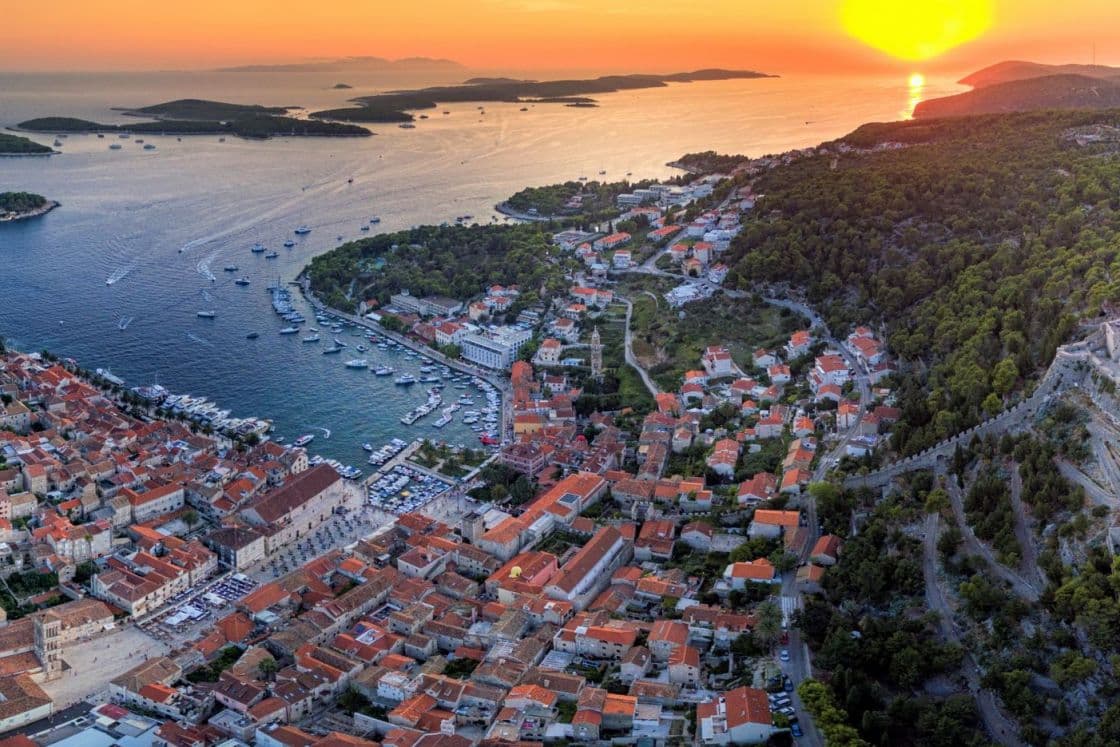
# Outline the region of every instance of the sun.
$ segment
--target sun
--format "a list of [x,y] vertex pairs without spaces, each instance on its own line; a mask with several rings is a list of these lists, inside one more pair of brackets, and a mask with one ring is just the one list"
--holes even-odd
[[908,82],[910,89],[919,89],[924,87],[926,81],[925,76],[921,73],[915,72],[910,75]]
[[844,0],[841,11],[841,21],[848,34],[874,48],[899,59],[914,61],[928,60],[982,35],[993,24],[993,0]]

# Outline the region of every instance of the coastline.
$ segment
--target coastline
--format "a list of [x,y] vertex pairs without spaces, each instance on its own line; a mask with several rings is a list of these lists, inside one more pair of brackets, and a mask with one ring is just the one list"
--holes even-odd
[[61,206],[59,202],[51,200],[43,206],[32,211],[13,214],[4,214],[0,215],[0,223],[10,223],[42,216]]
[[[278,133],[257,137],[240,134],[235,132],[203,131],[170,132],[162,131],[156,132],[141,130],[117,129],[86,129],[82,130],[64,129],[27,129],[16,126],[11,126],[6,129],[15,132],[45,135],[86,135],[114,133],[148,137],[194,137],[215,136],[237,138],[249,141],[259,141],[282,137],[323,138],[363,138],[378,134],[368,129],[365,134],[356,133],[350,134],[300,134]],[[30,154],[4,154],[18,157],[27,156],[48,156],[62,153],[53,149],[50,153]]]
[[521,212],[510,207],[507,202],[501,202],[494,206],[495,211],[507,217],[522,221],[531,222],[548,222],[554,218],[551,217],[536,215],[536,216]]

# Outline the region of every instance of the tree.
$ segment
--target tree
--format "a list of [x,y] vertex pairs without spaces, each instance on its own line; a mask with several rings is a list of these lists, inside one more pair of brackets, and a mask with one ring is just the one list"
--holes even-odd
[[191,507],[182,513],[182,519],[189,529],[192,529],[198,522],[200,517],[197,511]]
[[758,605],[755,609],[756,624],[753,630],[754,637],[762,644],[771,649],[782,633],[782,613],[777,604],[768,600]]
[[992,385],[995,392],[1002,397],[1009,393],[1014,386],[1018,378],[1019,374],[1017,367],[1012,359],[1009,357],[1000,361],[993,370],[992,377]]
[[279,666],[275,659],[270,657],[268,658],[262,659],[258,666],[259,673],[268,681],[279,669]]

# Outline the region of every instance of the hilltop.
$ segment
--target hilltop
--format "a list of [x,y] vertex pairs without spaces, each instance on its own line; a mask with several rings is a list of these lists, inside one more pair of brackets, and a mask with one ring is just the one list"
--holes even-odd
[[1120,79],[1120,68],[1101,65],[1085,65],[1075,64],[1053,65],[1021,61],[1003,61],[974,72],[957,81],[974,88],[980,88],[1013,81],[1057,75],[1074,75],[1104,79]]
[[284,115],[288,110],[296,107],[267,107],[259,105],[247,105],[197,99],[180,99],[149,106],[133,109],[119,109],[125,113],[137,116],[147,116],[161,119],[182,120],[201,120],[206,121],[240,119],[248,117]]
[[430,109],[442,104],[457,102],[528,102],[590,105],[594,101],[587,99],[573,100],[573,97],[666,86],[670,83],[776,77],[765,73],[745,70],[707,69],[667,75],[613,75],[583,80],[528,81],[506,79],[473,79],[462,85],[434,87],[375,95],[353,99],[360,106],[315,112],[311,116],[315,118],[359,122],[399,122],[412,120],[411,110]]
[[931,118],[1052,109],[1107,109],[1120,106],[1120,77],[1113,80],[1074,73],[1065,73],[991,83],[966,93],[920,102],[914,110],[914,118]]

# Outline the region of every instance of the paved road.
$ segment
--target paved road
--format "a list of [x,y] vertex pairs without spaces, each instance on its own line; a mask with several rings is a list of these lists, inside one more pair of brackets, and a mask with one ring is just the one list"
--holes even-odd
[[1058,457],[1055,461],[1061,474],[1068,480],[1081,486],[1092,501],[1097,504],[1112,507],[1116,504],[1116,495],[1108,491],[1093,479],[1067,460]]
[[625,362],[638,373],[648,391],[655,397],[660,392],[660,388],[638,361],[632,350],[632,338],[631,321],[633,305],[628,298],[618,296],[617,298],[626,305],[624,344],[624,352]]
[[928,608],[938,614],[938,625],[943,639],[948,642],[955,642],[966,651],[961,664],[961,670],[976,701],[981,718],[990,736],[1000,744],[1018,747],[1023,744],[1019,739],[1017,725],[1003,713],[993,692],[981,687],[981,673],[975,658],[961,642],[954,621],[954,612],[946,599],[938,579],[937,541],[940,535],[940,515],[933,513],[926,516],[923,543],[923,574],[925,582],[925,596]]

